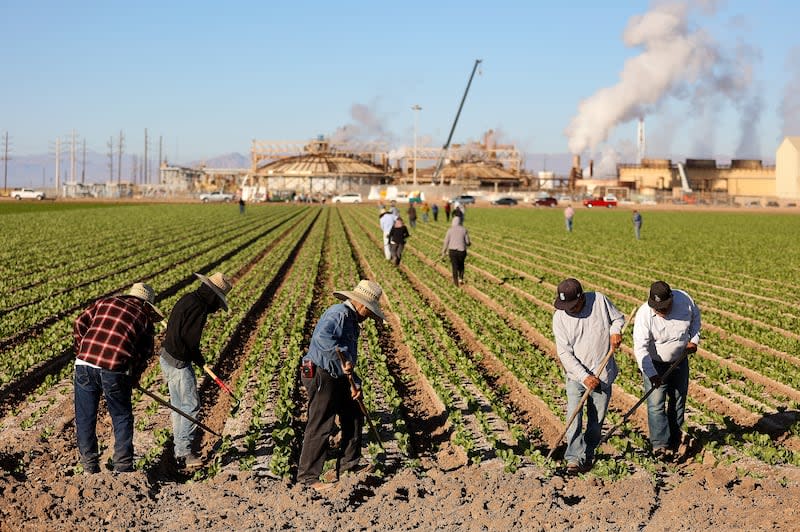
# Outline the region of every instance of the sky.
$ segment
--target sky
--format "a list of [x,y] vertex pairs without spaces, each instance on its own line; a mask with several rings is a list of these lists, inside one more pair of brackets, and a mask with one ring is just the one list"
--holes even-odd
[[92,151],[107,153],[109,139],[124,132],[126,153],[144,153],[144,129],[148,129],[151,157],[162,138],[165,158],[178,164],[234,152],[249,155],[252,140],[304,141],[320,135],[386,142],[395,153],[411,148],[416,130],[419,145],[442,147],[446,139],[476,60],[482,60],[468,93],[453,138],[454,144],[480,140],[488,129],[495,130],[498,142],[515,144],[522,153],[575,153],[602,161],[636,162],[638,120],[643,118],[647,157],[758,158],[773,162],[777,146],[785,135],[800,135],[800,1],[756,0],[650,2],[637,0],[547,2],[534,0],[366,2],[293,1],[76,1],[1,0],[0,30],[5,46],[0,58],[0,135],[8,134],[11,157],[55,152],[56,138],[68,142],[73,133]]

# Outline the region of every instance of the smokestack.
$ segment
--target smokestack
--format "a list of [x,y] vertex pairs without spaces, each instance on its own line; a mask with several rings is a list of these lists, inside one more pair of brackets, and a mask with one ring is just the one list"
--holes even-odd
[[581,155],[573,155],[573,160],[572,167],[579,170],[581,169],[580,156]]
[[589,165],[589,169],[588,173],[589,173],[588,177],[592,178],[594,174],[593,169],[593,160],[590,160]]

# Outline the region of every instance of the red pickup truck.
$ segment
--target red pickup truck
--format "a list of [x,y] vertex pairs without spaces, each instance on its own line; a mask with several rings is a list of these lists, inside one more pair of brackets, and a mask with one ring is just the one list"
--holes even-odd
[[617,206],[617,198],[612,195],[608,195],[602,198],[592,198],[583,200],[583,205],[588,208],[597,207],[604,207],[611,208]]

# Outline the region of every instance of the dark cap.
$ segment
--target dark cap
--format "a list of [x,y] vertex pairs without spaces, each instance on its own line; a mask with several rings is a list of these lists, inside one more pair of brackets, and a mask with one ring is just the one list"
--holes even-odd
[[573,278],[567,278],[559,283],[557,290],[557,296],[554,302],[555,308],[569,312],[575,311],[580,304],[583,294],[583,290],[580,282]]
[[651,284],[648,301],[648,305],[656,311],[663,311],[669,308],[672,302],[672,292],[670,287],[665,281],[657,281]]

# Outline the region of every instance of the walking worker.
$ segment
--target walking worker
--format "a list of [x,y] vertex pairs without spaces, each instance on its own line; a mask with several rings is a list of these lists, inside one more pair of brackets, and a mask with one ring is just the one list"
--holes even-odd
[[153,355],[155,324],[163,320],[164,315],[155,305],[155,292],[148,284],[135,283],[126,294],[99,298],[75,319],[73,334],[76,354],[74,384],[75,425],[81,464],[86,473],[100,472],[98,444],[96,433],[97,416],[100,396],[104,395],[107,408],[112,420],[114,439],[113,468],[117,473],[134,471],[132,388],[137,385],[149,358]]
[[415,228],[416,224],[417,216],[416,209],[414,206],[413,202],[409,202],[409,206],[407,212],[409,223],[412,228]]
[[444,206],[444,210],[446,218],[446,221],[448,222],[450,221],[451,209],[451,205],[449,201],[446,201]]
[[568,204],[564,211],[564,215],[566,227],[567,232],[572,232],[573,226],[573,220],[575,212],[571,204]]
[[[170,401],[173,406],[185,412],[192,417],[196,417],[200,410],[200,401],[195,373],[192,364],[200,368],[204,367],[205,361],[200,349],[201,336],[209,315],[221,309],[228,311],[227,294],[232,286],[229,279],[219,271],[208,277],[194,273],[201,283],[195,291],[186,294],[179,299],[170,314],[165,335],[160,352],[160,364],[163,375],[168,385]],[[202,466],[202,460],[192,450],[197,429],[196,425],[173,411],[171,417],[173,430],[174,456],[179,467],[190,469]]]
[[438,216],[439,208],[438,206],[435,202],[431,207],[431,212],[433,217],[433,221],[436,222],[438,221]]
[[[656,281],[651,286],[647,302],[639,307],[636,313],[633,332],[634,354],[643,376],[644,391],[651,394],[647,398],[649,433],[654,455],[659,459],[670,460],[681,444],[689,376],[688,354],[696,352],[700,340],[701,320],[700,311],[690,296],[682,290],[673,290],[665,281]],[[673,363],[678,364],[666,380],[662,377]],[[651,387],[656,389],[650,393]]]
[[640,241],[640,235],[642,223],[642,217],[638,210],[633,210],[632,217],[632,221],[634,229],[636,239]]
[[240,197],[238,202],[240,215],[245,213],[245,202],[243,198],[244,197]]
[[390,253],[393,261],[396,266],[399,266],[404,248],[406,240],[410,235],[408,229],[403,222],[402,218],[398,217],[392,229],[389,234],[390,246]]
[[[360,331],[359,324],[368,318],[383,321],[385,317],[380,306],[380,299],[383,292],[379,284],[369,280],[361,280],[352,291],[334,291],[334,296],[343,301],[329,307],[320,318],[314,329],[308,350],[302,360],[301,371],[301,381],[308,394],[308,408],[307,421],[298,468],[297,481],[318,490],[325,490],[333,485],[319,479],[327,457],[329,436],[334,426],[334,417],[338,416],[341,430],[341,454],[337,459],[335,474],[337,478],[340,472],[358,473],[371,470],[370,466],[360,462],[364,418],[357,402],[361,398],[360,380],[354,372],[357,361],[357,350]],[[347,375],[352,376],[358,385],[351,391]],[[341,362],[337,350],[341,353],[345,361]]]
[[383,234],[384,252],[385,257],[387,260],[391,260],[391,256],[389,242],[389,233],[393,227],[394,223],[397,218],[397,215],[393,214],[390,209],[384,208],[379,215],[379,223]]
[[[581,283],[573,278],[567,278],[558,284],[552,324],[558,355],[566,373],[567,419],[576,411],[586,390],[591,390],[584,406],[577,413],[573,422],[566,430],[567,446],[565,453],[568,473],[573,475],[590,470],[594,459],[594,453],[600,441],[603,422],[611,396],[612,385],[618,373],[618,368],[612,354],[602,371],[600,367],[607,353],[618,348],[622,340],[621,332],[624,325],[624,316],[605,295],[599,292],[584,292]],[[584,407],[586,411],[586,430],[582,431],[582,420]]]
[[467,229],[462,225],[463,218],[460,216],[456,216],[454,211],[450,227],[445,235],[441,253],[443,257],[447,254],[450,260],[454,285],[457,287],[464,283],[465,260],[467,253],[467,248],[471,243]]
[[421,206],[422,218],[423,222],[427,223],[429,219],[430,207],[428,203],[427,202],[423,202]]

